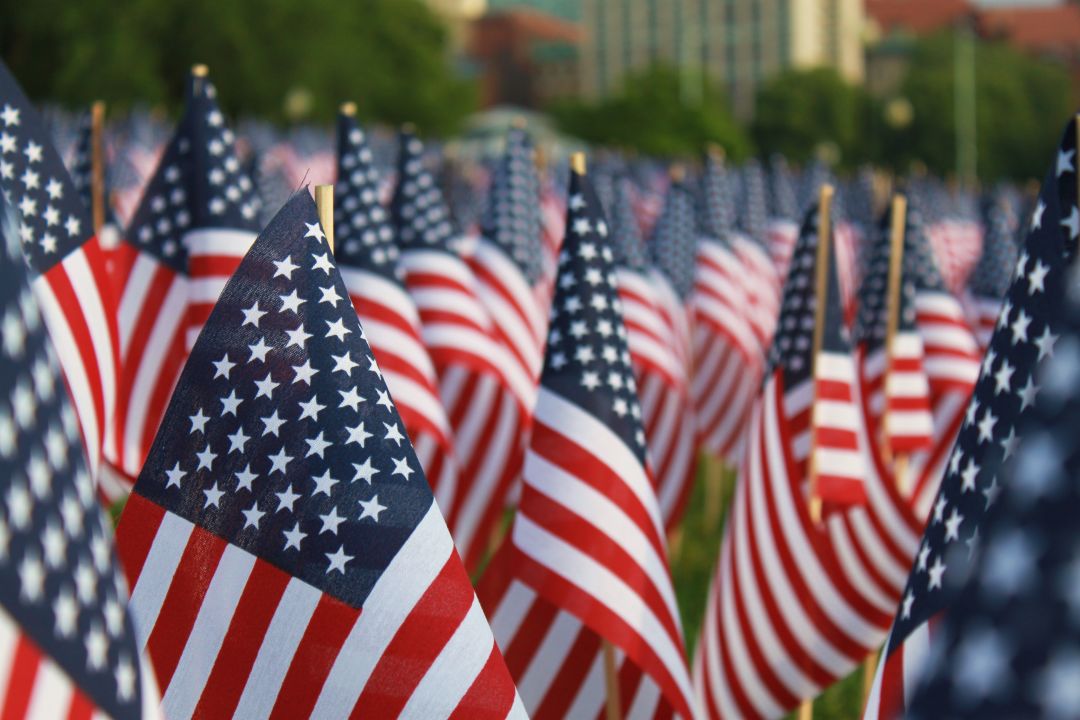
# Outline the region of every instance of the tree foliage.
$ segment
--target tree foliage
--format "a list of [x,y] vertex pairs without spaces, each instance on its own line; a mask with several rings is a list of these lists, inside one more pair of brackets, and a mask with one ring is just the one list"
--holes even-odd
[[818,152],[827,152],[842,166],[852,166],[866,160],[869,153],[866,134],[862,131],[872,102],[862,89],[848,83],[832,68],[784,71],[762,86],[757,95],[755,118],[751,128],[754,141],[764,154],[780,153],[792,161],[800,163],[808,161]]
[[[708,143],[719,143],[733,159],[741,159],[750,153],[751,147],[746,135],[727,110],[726,101],[718,89],[697,78],[688,78],[670,67],[655,66],[643,72],[626,77],[621,92],[597,103],[565,102],[553,107],[553,113],[562,130],[594,144],[636,151],[646,154],[670,157],[696,154]],[[683,96],[688,82],[693,83],[697,97],[692,99]]]
[[310,112],[313,118],[329,119],[340,100],[355,99],[362,117],[395,123],[414,121],[424,132],[451,132],[475,104],[475,89],[452,72],[444,27],[421,0],[365,0],[361,2],[309,0],[303,4],[277,0],[0,0],[0,53],[31,95],[79,107],[99,97],[119,107],[138,101],[177,107],[189,67],[196,62],[208,63],[226,109],[278,119],[285,115],[284,102],[289,94],[310,97]]

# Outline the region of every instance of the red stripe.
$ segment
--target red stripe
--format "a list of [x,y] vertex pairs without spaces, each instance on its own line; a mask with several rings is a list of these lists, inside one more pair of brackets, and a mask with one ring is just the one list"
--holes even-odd
[[322,595],[293,657],[279,691],[270,718],[285,720],[309,716],[314,707],[321,689],[338,654],[360,614],[360,610],[355,609],[328,595]]
[[42,660],[42,654],[30,638],[20,632],[12,659],[6,695],[3,699],[3,706],[0,712],[0,720],[21,720],[26,717],[35,685],[36,676]]
[[256,559],[237,605],[211,671],[194,712],[194,717],[229,717],[234,713],[272,619],[291,576],[267,562]]
[[133,492],[128,499],[116,531],[117,552],[130,587],[135,588],[143,567],[166,511],[157,504],[143,498],[140,494]]
[[565,718],[573,702],[581,690],[591,666],[601,649],[600,638],[589,628],[582,626],[564,658],[543,698],[532,715],[534,720]]
[[451,715],[449,720],[500,720],[507,716],[514,702],[516,690],[496,646],[493,646],[486,663]]
[[180,374],[188,358],[186,343],[186,327],[179,325],[157,374],[152,393],[147,403],[146,413],[140,445],[143,459],[147,456],[167,409]]
[[147,645],[162,692],[167,689],[189,637],[209,585],[216,571],[220,558],[229,543],[196,525],[191,534],[171,582]]
[[67,717],[68,720],[91,720],[96,709],[95,705],[86,695],[82,693],[78,687],[73,685],[72,689],[73,693]]
[[425,674],[453,635],[473,603],[474,595],[471,585],[456,555],[452,553],[442,569],[412,609],[380,657],[361,693],[351,715],[354,719],[366,715],[372,717],[394,717],[399,715]]
[[902,644],[885,658],[882,672],[880,701],[878,718],[887,719],[899,717],[904,709],[903,664],[904,647]]
[[188,275],[194,279],[207,279],[220,278],[227,281],[235,272],[242,260],[243,256],[216,255],[212,254],[204,255],[190,254],[188,264]]

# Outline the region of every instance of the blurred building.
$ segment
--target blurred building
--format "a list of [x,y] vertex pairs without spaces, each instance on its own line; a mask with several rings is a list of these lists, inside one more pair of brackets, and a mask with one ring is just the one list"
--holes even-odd
[[752,115],[756,91],[763,81],[787,68],[834,67],[851,82],[861,82],[863,75],[863,0],[636,0],[581,0],[584,35],[581,60],[581,90],[586,97],[599,98],[618,91],[625,76],[659,62],[695,71],[703,70],[708,78],[726,88],[736,115],[744,119]]
[[487,8],[487,0],[426,0],[427,5],[442,18],[447,27],[451,54],[455,56],[460,55],[464,48],[467,40],[469,26],[472,21],[483,15]]
[[478,73],[482,107],[512,105],[524,108],[541,108],[553,100],[579,95],[579,59],[581,32],[579,25],[549,14],[523,7],[489,13],[471,23],[465,52]]

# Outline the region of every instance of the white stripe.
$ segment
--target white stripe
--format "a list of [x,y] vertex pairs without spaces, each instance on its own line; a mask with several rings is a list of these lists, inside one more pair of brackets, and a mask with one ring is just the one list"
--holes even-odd
[[288,583],[277,605],[249,674],[234,714],[235,718],[264,718],[269,716],[292,660],[322,596],[320,591],[307,583],[293,577]]
[[601,650],[597,655],[589,667],[584,680],[566,714],[565,718],[591,718],[596,717],[606,699],[606,691],[603,653]]
[[346,718],[352,711],[374,668],[397,631],[444,566],[454,547],[437,507],[433,504],[389,565],[364,602],[364,609],[345,641],[321,690],[312,714],[313,718]]
[[[710,696],[719,707],[721,717],[738,717],[734,700],[731,695],[731,685],[723,674],[723,665],[720,646],[721,638],[717,622],[720,601],[717,588],[718,579],[710,583],[709,597],[704,627],[702,633],[702,640],[705,650],[706,679]],[[721,549],[722,561],[730,554],[730,542],[724,542]],[[719,577],[727,577],[726,573],[721,568]]]
[[153,630],[166,594],[170,587],[183,553],[194,527],[191,522],[171,512],[165,512],[143,564],[141,573],[132,593],[129,605],[136,635],[141,647],[145,647]]
[[849,384],[854,382],[855,376],[854,364],[850,355],[828,352],[821,352],[817,357],[814,364],[815,378],[843,382]]
[[851,535],[840,517],[835,516],[828,521],[829,535],[838,563],[845,572],[852,587],[856,588],[863,597],[883,613],[893,613],[896,606],[895,596],[885,594],[871,577],[867,569],[857,555]]
[[191,716],[201,696],[255,562],[255,556],[233,544],[228,544],[213,575],[162,701],[162,709],[167,717],[183,718]]
[[482,306],[476,302],[473,295],[452,286],[437,285],[433,286],[418,286],[410,289],[410,293],[418,309],[422,314],[426,311],[445,313],[451,313],[464,319],[466,324],[485,330],[491,327],[490,319]]
[[13,619],[4,608],[0,607],[0,698],[6,697],[8,693],[14,657],[19,634]]
[[426,324],[423,329],[423,339],[428,348],[440,348],[459,352],[464,351],[476,356],[493,367],[521,404],[527,408],[532,407],[536,400],[536,384],[510,356],[505,347],[495,341],[488,335],[465,328],[458,324]]
[[658,537],[664,537],[653,487],[636,455],[609,427],[576,405],[564,399],[557,394],[541,387],[534,415],[535,422],[543,424],[596,457],[627,485],[650,516]]
[[617,542],[644,573],[666,604],[668,613],[678,621],[679,614],[665,559],[657,554],[655,549],[639,526],[627,515],[622,507],[575,475],[567,472],[530,450],[526,456],[524,477],[525,483],[593,526],[598,532]]
[[104,402],[104,417],[108,420],[112,418],[115,404],[117,375],[117,364],[114,354],[112,333],[107,320],[109,316],[103,304],[101,293],[84,252],[80,251],[69,254],[62,262],[76,296],[90,336],[93,352],[98,364],[98,377]]
[[504,648],[515,637],[522,623],[527,616],[536,597],[536,592],[518,580],[513,579],[490,620],[492,630],[497,642]]
[[[544,327],[546,323],[544,317],[536,303],[532,301],[532,290],[525,277],[514,262],[497,246],[485,238],[480,238],[474,256],[475,260],[502,282],[510,297],[516,300],[514,304],[523,313],[525,325],[533,339],[533,346],[536,347],[535,338],[542,337]],[[481,288],[486,287],[486,283],[478,277]],[[495,285],[490,290],[495,291]]]
[[844,477],[861,480],[865,472],[865,465],[862,453],[857,450],[844,450],[818,446],[815,451],[818,473],[829,476]]
[[415,335],[383,322],[360,316],[361,323],[370,345],[381,353],[391,354],[401,359],[425,378],[433,382],[435,377],[435,371],[428,352],[419,340],[419,327],[415,328]]
[[840,401],[820,398],[813,408],[815,421],[818,426],[848,431],[855,431],[859,421],[858,413],[853,403],[849,401]]
[[408,409],[424,418],[427,422],[431,424],[443,438],[449,438],[451,434],[449,423],[442,405],[429,388],[415,382],[412,378],[383,368],[383,372],[387,387],[394,403],[399,409]]
[[256,234],[250,231],[227,228],[200,228],[186,233],[182,239],[191,257],[210,256],[223,256],[241,258],[247,253],[256,238]]
[[[475,449],[476,443],[483,442],[482,462],[468,487],[454,526],[454,537],[459,545],[469,549],[474,542],[487,542],[487,538],[474,537],[485,512],[493,502],[502,502],[503,498],[495,497],[498,484],[509,464],[509,460],[521,441],[514,431],[520,426],[516,405],[506,394],[495,388],[498,417],[493,436],[478,437],[469,445]],[[474,428],[478,433],[486,431],[486,425],[490,412],[484,412],[482,418],[473,418],[470,411],[470,419],[484,420]],[[467,437],[472,433],[458,433],[458,438]]]
[[920,322],[920,328],[928,354],[932,353],[934,347],[943,347],[955,351],[964,352],[974,354],[978,353],[978,347],[971,333],[967,328],[945,323],[934,323]]
[[54,663],[48,654],[43,653],[33,680],[33,688],[25,717],[29,720],[51,720],[67,717],[70,712],[75,690],[72,681],[64,671]]
[[161,263],[146,253],[139,253],[128,277],[120,299],[118,311],[118,321],[119,345],[122,357],[126,355],[130,343],[131,335],[140,316],[156,272]]
[[89,378],[80,350],[66,316],[45,276],[39,276],[33,280],[32,286],[60,365],[82,429],[92,474],[96,476],[102,438],[92,389],[94,381]]
[[[149,405],[155,391],[161,383],[168,382],[174,383],[179,377],[163,378],[161,373],[166,355],[173,352],[172,341],[184,318],[187,301],[184,284],[178,277],[172,284],[156,317],[142,354],[137,360],[137,368],[130,390],[127,406],[123,411],[125,421],[122,454],[124,470],[134,476],[138,474],[145,460],[143,441],[143,434],[147,428]],[[136,358],[125,358],[126,363],[136,362]]]
[[685,659],[682,652],[648,605],[623,579],[593,559],[537,524],[520,510],[513,526],[513,539],[516,546],[526,555],[555,574],[575,585],[619,617],[630,623],[634,630],[651,648],[668,672],[682,696],[688,699],[692,696]]
[[888,413],[886,422],[889,435],[901,437],[933,437],[933,424],[931,415],[929,411],[894,411]]
[[909,372],[893,371],[886,377],[886,391],[890,397],[927,397],[929,393],[928,381],[924,373],[916,372]]
[[[890,583],[890,587],[894,594],[886,611],[895,612],[897,598],[906,583],[910,562],[897,562],[885,546],[881,534],[871,523],[868,513],[861,508],[849,512],[849,520],[855,536],[855,545],[862,548],[871,564],[886,581]],[[871,503],[875,516],[883,524],[875,505]],[[864,485],[875,485],[881,481],[880,479],[870,480]]]
[[187,278],[188,296],[189,303],[193,305],[212,305],[216,303],[220,296],[230,277],[216,275],[193,278]]
[[416,274],[431,275],[446,278],[466,288],[472,288],[475,284],[475,276],[464,262],[450,254],[441,250],[409,250],[400,257],[400,265],[408,275]]
[[662,700],[659,687],[647,676],[642,675],[636,692],[626,716],[627,720],[645,720],[653,717]]
[[977,381],[980,370],[979,362],[975,359],[959,358],[952,356],[928,356],[924,362],[924,366],[929,377],[935,380],[945,380],[973,385]]
[[928,623],[921,623],[914,629],[904,641],[902,662],[904,703],[905,707],[910,706],[912,697],[926,671],[927,657],[930,651],[931,641]]
[[400,715],[404,719],[414,718],[421,720],[450,716],[489,660],[494,643],[492,635],[481,606],[474,596],[472,604],[462,621],[437,656],[410,696]]
[[531,656],[528,665],[517,680],[518,690],[526,707],[535,712],[548,694],[551,684],[560,670],[565,666],[569,652],[583,626],[577,617],[565,611],[559,611],[545,632],[543,638]]
[[[411,326],[418,328],[421,322],[415,304],[407,291],[397,283],[389,280],[375,273],[342,265],[338,269],[355,304],[359,300],[361,305],[367,302],[390,308]],[[365,331],[369,330],[365,324]]]

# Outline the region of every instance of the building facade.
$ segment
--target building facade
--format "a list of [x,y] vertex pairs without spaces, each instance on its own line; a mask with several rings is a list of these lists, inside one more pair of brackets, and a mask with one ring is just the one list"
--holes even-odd
[[863,0],[582,0],[583,47],[580,60],[581,90],[587,98],[600,98],[619,91],[625,76],[659,62],[703,74],[726,89],[736,116],[744,119],[752,115],[757,88],[770,77],[787,68],[835,67],[848,81],[861,82],[863,74]]

